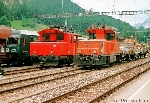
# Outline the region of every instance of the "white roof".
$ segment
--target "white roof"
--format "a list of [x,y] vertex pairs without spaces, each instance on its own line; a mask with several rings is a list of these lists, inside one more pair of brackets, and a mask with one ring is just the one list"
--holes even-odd
[[31,35],[35,35],[39,36],[40,35],[36,32],[38,31],[34,31],[24,30],[18,30],[21,31],[21,34]]
[[14,29],[12,29],[12,34],[20,34],[21,31]]

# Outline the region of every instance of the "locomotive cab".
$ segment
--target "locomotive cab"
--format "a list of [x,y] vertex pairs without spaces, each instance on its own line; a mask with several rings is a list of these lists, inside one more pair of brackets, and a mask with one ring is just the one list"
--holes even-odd
[[69,64],[73,63],[73,55],[75,54],[75,50],[74,49],[78,40],[78,35],[67,31],[66,30],[59,27],[51,27],[42,30],[38,32],[40,36],[39,37],[39,42],[31,42],[30,45],[30,55],[33,57],[35,65],[36,64],[40,64],[41,66],[48,65],[61,65],[66,64],[71,65]]

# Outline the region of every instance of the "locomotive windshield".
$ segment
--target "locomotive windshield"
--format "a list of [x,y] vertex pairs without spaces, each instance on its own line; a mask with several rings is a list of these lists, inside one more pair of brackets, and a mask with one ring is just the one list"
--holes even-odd
[[106,39],[109,40],[113,40],[114,38],[114,34],[111,33],[107,33],[106,35]]
[[96,39],[96,34],[90,34],[89,37],[89,39]]
[[18,38],[12,37],[10,38],[8,38],[7,44],[10,45],[14,44],[18,44]]
[[64,40],[64,35],[62,34],[44,34],[42,35],[43,41],[51,41],[60,40]]
[[43,41],[49,41],[50,39],[50,34],[44,34],[42,35]]
[[62,34],[56,34],[56,39],[59,40],[64,40],[64,35]]

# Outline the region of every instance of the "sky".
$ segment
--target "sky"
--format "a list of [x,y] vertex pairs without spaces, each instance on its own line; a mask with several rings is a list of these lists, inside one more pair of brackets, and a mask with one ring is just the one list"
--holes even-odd
[[[150,10],[150,6],[150,0],[70,0],[77,4],[81,7],[87,10],[92,10],[96,12],[102,12],[119,11],[141,11]],[[138,23],[142,23],[143,22],[150,17],[150,11],[149,12],[148,14],[141,14],[132,16],[130,15],[126,16],[126,15],[119,16],[121,15],[112,15],[113,17],[117,19],[121,19],[122,21],[126,21],[128,23],[132,25],[134,25]]]

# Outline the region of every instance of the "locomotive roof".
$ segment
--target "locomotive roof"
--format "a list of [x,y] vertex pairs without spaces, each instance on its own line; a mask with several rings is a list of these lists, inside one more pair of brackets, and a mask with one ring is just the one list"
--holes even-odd
[[86,31],[86,32],[91,33],[93,33],[97,30],[103,30],[107,32],[107,33],[111,32],[110,33],[114,32],[113,33],[119,34],[119,32],[117,32],[117,29],[111,26],[107,25],[97,25],[91,24],[93,25],[90,25]]
[[16,37],[20,37],[22,35],[20,34],[30,35],[34,35],[38,36],[40,35],[36,32],[38,31],[34,31],[24,30],[20,30],[12,29],[12,33],[11,37],[15,36]]
[[53,31],[49,31],[49,30],[53,30],[59,33],[65,33],[73,35],[78,35],[78,34],[71,32],[68,31],[62,28],[48,28],[38,31],[39,34],[43,34],[43,32],[46,32],[51,33],[52,32],[53,34]]

